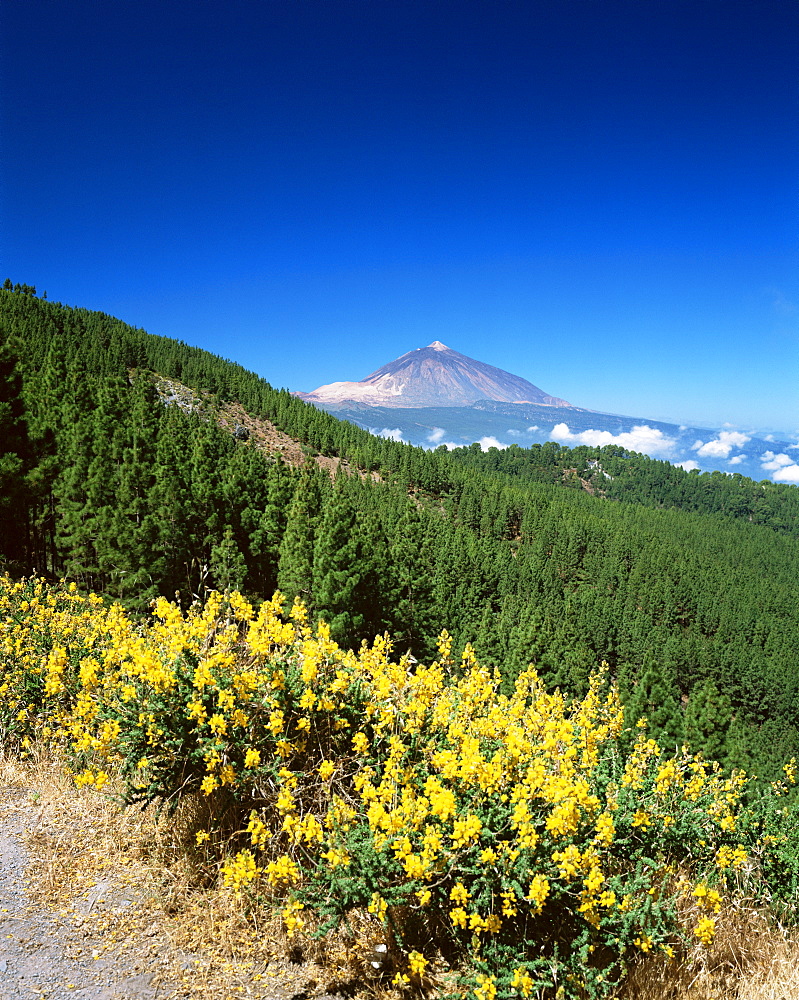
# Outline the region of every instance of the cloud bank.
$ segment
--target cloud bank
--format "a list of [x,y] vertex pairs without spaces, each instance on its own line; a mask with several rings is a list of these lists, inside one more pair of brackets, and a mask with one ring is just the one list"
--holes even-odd
[[799,464],[793,464],[782,468],[773,474],[772,478],[775,482],[793,484],[799,485]]
[[701,457],[727,458],[733,449],[741,447],[750,440],[749,436],[737,431],[720,431],[718,437],[705,442],[698,439],[691,448]]
[[405,439],[400,428],[383,428],[373,432],[378,436],[390,439],[398,442],[405,441]]
[[760,458],[762,469],[770,471],[775,471],[794,464],[793,459],[784,453],[775,454],[773,451],[765,451]]
[[785,453],[775,453],[771,451],[765,451],[760,459],[763,470],[772,472],[772,481],[780,483],[799,484],[799,465]]
[[485,436],[478,440],[482,451],[488,451],[492,446],[500,450],[506,449],[508,445],[501,442],[496,438],[492,436]]
[[673,456],[677,442],[675,438],[669,437],[659,429],[643,424],[634,426],[631,431],[621,432],[615,435],[609,431],[590,429],[575,434],[570,431],[567,423],[559,423],[553,428],[552,435],[554,440],[573,446],[578,444],[599,447],[610,445],[617,445],[624,448],[658,458],[668,458]]

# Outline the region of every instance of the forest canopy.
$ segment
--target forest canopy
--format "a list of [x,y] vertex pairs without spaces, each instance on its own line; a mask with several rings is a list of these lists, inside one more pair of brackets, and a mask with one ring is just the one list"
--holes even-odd
[[[799,753],[797,581],[799,577],[799,490],[719,474],[699,475],[617,449],[566,448],[552,443],[530,449],[427,451],[377,437],[293,398],[242,367],[178,341],[148,334],[110,316],[40,298],[33,286],[6,284],[0,292],[0,556],[11,573],[66,577],[137,612],[162,595],[187,607],[214,588],[269,599],[278,587],[288,600],[300,595],[314,618],[325,618],[337,643],[355,646],[387,631],[399,650],[429,658],[442,627],[450,630],[456,651],[471,643],[483,664],[499,671],[505,688],[532,662],[548,686],[582,698],[592,672],[604,661],[617,681],[630,720],[645,714],[661,744],[673,748],[683,741],[728,767],[743,767],[767,780],[776,777],[783,761]],[[218,412],[232,401],[297,441],[307,460],[295,466],[226,427]],[[340,468],[334,478],[317,459],[322,455]],[[165,402],[164,380],[176,388],[172,404]]]

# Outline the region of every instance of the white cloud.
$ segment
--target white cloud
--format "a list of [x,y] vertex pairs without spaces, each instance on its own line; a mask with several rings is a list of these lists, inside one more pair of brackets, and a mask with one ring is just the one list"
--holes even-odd
[[377,436],[390,439],[396,441],[404,441],[405,439],[400,428],[383,428],[376,431]]
[[734,448],[740,448],[750,440],[749,436],[737,431],[720,431],[718,437],[707,442],[697,440],[692,447],[701,457],[712,457],[727,458]]
[[729,464],[732,465],[740,464],[741,462],[745,461],[747,457],[746,454],[739,454],[729,459]]
[[776,482],[799,484],[799,464],[792,464],[787,466],[783,466],[779,471],[774,472],[772,479]]
[[618,445],[633,451],[644,453],[652,457],[669,458],[673,453],[677,440],[666,435],[659,429],[644,425],[635,425],[632,430],[615,435],[608,431],[590,429],[575,434],[570,431],[567,423],[558,423],[553,429],[552,434],[553,440],[572,445],[580,444],[594,446]]
[[[538,431],[541,429],[536,425],[534,425],[527,428],[527,432],[529,433],[533,433]],[[799,447],[799,445],[796,446]]]
[[762,469],[770,471],[775,471],[793,464],[793,460],[784,453],[775,454],[773,451],[765,451],[760,458]]
[[536,425],[525,428],[527,430],[522,431],[515,429],[509,429],[505,432],[509,435],[513,437],[520,437],[526,434],[530,434],[536,432],[541,428]]
[[435,441],[430,442],[429,436],[428,438],[429,444],[423,446],[429,450],[434,447],[438,448],[442,446],[449,450],[466,447],[464,441],[457,442],[441,440],[438,436]]
[[492,436],[485,436],[478,441],[482,451],[487,451],[492,447],[502,450],[508,447],[508,446]]
[[700,468],[699,464],[694,460],[686,460],[675,464],[679,467],[681,467],[686,471],[691,471]]
[[438,444],[442,442],[445,432],[443,428],[433,427],[427,437],[427,441],[433,444]]

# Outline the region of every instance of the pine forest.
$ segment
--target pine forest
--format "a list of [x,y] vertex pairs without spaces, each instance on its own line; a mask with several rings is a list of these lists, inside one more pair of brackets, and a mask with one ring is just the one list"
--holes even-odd
[[[130,802],[175,803],[178,794],[245,794],[240,849],[218,862],[226,885],[242,893],[258,879],[280,898],[285,926],[300,933],[315,892],[324,929],[358,906],[397,929],[399,988],[422,988],[436,955],[462,956],[476,1000],[508,996],[606,996],[620,980],[630,953],[674,952],[677,899],[687,894],[694,909],[692,939],[710,943],[717,905],[755,857],[770,898],[787,912],[799,902],[799,859],[785,831],[796,806],[791,759],[799,757],[799,489],[794,486],[684,470],[617,447],[418,448],[376,436],[302,402],[236,364],[89,309],[64,306],[8,280],[0,293],[0,566],[3,571],[0,740],[23,750],[44,731],[69,748],[79,780],[101,787],[114,761]],[[665,888],[656,871],[690,872],[690,888]],[[531,940],[551,942],[532,958]]]

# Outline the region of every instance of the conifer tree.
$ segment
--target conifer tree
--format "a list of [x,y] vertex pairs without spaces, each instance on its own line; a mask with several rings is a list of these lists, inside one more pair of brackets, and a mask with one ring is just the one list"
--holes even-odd
[[387,596],[393,611],[392,620],[399,650],[409,649],[420,659],[432,653],[433,611],[433,545],[424,530],[420,514],[414,502],[408,500],[403,514],[396,527],[383,572],[392,582],[391,592]]
[[340,476],[324,508],[315,540],[313,566],[314,596],[317,614],[330,624],[332,638],[344,645],[356,641],[366,621],[362,600],[357,599],[363,595],[361,583],[369,568],[365,565],[361,521],[349,497],[345,479]]
[[4,337],[0,342],[0,554],[24,569],[28,569],[29,541],[32,501],[31,491],[27,476],[32,467],[33,458],[25,411],[22,377],[19,370],[18,357],[11,343]]
[[682,742],[684,725],[674,672],[669,669],[669,664],[650,660],[646,664],[630,698],[625,707],[625,722],[632,728],[639,719],[646,718],[649,724],[649,730],[667,752],[671,753]]
[[251,557],[248,584],[253,591],[269,597],[278,586],[278,569],[281,541],[285,533],[289,506],[293,495],[295,477],[279,455],[268,468],[265,503],[261,509],[249,502],[241,514],[242,531],[248,536]]
[[311,608],[314,602],[314,535],[315,531],[317,494],[315,486],[313,471],[306,467],[298,481],[287,514],[286,528],[279,547],[278,588],[290,600],[299,595]]
[[151,507],[151,495],[155,477],[156,450],[160,427],[159,416],[160,407],[150,379],[140,376],[135,378],[128,394],[128,411],[125,415],[114,518],[117,541],[117,563],[114,576],[113,591],[143,607],[161,592],[165,567],[162,555],[158,548],[158,522],[162,513]]
[[244,558],[236,543],[232,527],[227,526],[220,541],[212,547],[209,562],[209,569],[212,586],[216,589],[225,592],[236,590],[241,590],[247,573],[247,566]]
[[731,720],[732,712],[730,700],[724,693],[720,691],[712,679],[707,679],[691,692],[685,715],[684,737],[687,743],[694,752],[701,753],[706,759],[725,763],[727,751],[727,733]]

